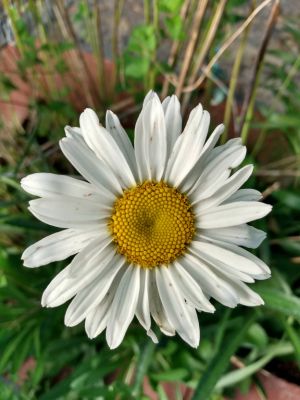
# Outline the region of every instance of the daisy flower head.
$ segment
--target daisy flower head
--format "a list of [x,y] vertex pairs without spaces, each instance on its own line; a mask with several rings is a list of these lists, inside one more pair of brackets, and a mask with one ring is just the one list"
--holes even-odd
[[229,140],[226,144],[215,147],[224,129],[220,124],[208,137],[210,114],[199,105],[192,110],[183,131],[179,102],[176,96],[167,97],[162,103],[154,92],[150,92],[145,98],[142,110],[136,122],[133,146],[115,114],[108,110],[105,127],[101,125],[94,111],[87,109],[80,115],[80,128],[65,127],[66,136],[60,142],[61,151],[84,179],[47,173],[35,173],[22,179],[21,184],[25,191],[40,198],[29,201],[31,213],[40,220],[63,230],[46,237],[25,250],[22,257],[26,267],[34,268],[75,255],[70,264],[54,278],[43,293],[42,306],[56,307],[70,300],[65,316],[66,326],[74,326],[85,320],[85,328],[88,336],[92,339],[106,329],[106,339],[110,348],[115,348],[121,343],[130,324],[135,316],[151,338],[157,341],[151,327],[153,320],[164,334],[171,336],[177,332],[190,346],[197,347],[200,339],[197,311],[214,312],[211,298],[229,307],[262,305],[263,301],[247,284],[270,276],[269,266],[243,247],[257,248],[265,237],[265,233],[247,224],[268,214],[272,206],[259,202],[261,195],[257,190],[240,188],[253,172],[252,164],[233,172],[244,160],[247,151],[239,138]]

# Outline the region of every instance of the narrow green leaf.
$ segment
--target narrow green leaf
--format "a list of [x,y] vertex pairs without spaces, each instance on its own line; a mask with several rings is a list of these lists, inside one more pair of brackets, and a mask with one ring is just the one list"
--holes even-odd
[[300,366],[300,338],[299,334],[290,322],[291,318],[285,319],[283,316],[282,320],[285,330],[291,341],[294,347],[295,351],[296,358],[299,366]]
[[260,294],[265,302],[265,307],[266,307],[272,310],[277,311],[287,316],[292,316],[299,319],[300,317],[300,299],[293,295],[282,292],[273,288],[265,288],[257,286],[255,290]]
[[152,359],[155,347],[155,345],[149,337],[145,346],[141,352],[140,357],[137,363],[135,378],[132,391],[133,396],[138,397],[140,394],[142,384],[144,377],[146,374]]
[[186,369],[182,368],[178,368],[163,372],[159,373],[151,374],[151,378],[152,378],[157,381],[174,381],[178,382],[183,380],[188,374],[188,372]]
[[256,317],[254,311],[250,310],[246,315],[244,322],[241,326],[241,329],[233,335],[228,335],[221,346],[219,350],[211,360],[208,364],[206,369],[199,382],[195,390],[192,400],[208,400],[213,391],[216,384],[224,372],[227,368],[229,364],[230,358],[235,352],[238,348],[248,330],[254,321]]
[[30,332],[34,323],[34,322],[30,323],[27,323],[27,326],[16,336],[10,341],[8,343],[6,346],[5,351],[2,353],[0,363],[0,371],[3,371],[7,366],[7,364],[11,357],[19,346],[20,344],[26,337]]
[[265,356],[253,363],[243,368],[230,372],[222,377],[218,382],[216,386],[216,389],[220,390],[226,387],[234,385],[257,372],[262,368],[270,361],[275,357],[281,355],[287,355],[293,353],[293,346],[289,343],[279,343],[278,345],[270,347],[269,352]]

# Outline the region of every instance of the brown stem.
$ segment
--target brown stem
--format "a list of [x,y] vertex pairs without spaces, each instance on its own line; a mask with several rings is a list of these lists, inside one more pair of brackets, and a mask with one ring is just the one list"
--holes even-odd
[[68,14],[61,0],[56,0],[55,3],[54,11],[57,17],[60,28],[63,34],[70,40],[75,44],[75,48],[76,56],[72,57],[74,62],[77,66],[78,72],[83,72],[84,76],[79,74],[79,78],[81,81],[83,90],[84,90],[87,101],[91,106],[96,107],[98,96],[95,90],[95,84],[91,76],[85,60],[83,53],[80,48],[80,44],[74,30]]
[[[168,66],[172,68],[174,64],[179,50],[180,45],[180,41],[179,40],[175,40],[172,45],[170,53],[168,59]],[[186,18],[190,4],[190,0],[185,0],[183,4],[181,9],[180,14],[181,21],[184,21]],[[165,75],[161,94],[161,98],[165,98],[167,96],[169,88],[170,82],[167,75],[166,77]]]
[[203,73],[201,75],[194,83],[183,88],[181,92],[189,92],[194,90],[201,86],[205,78],[209,73],[217,61],[223,54],[240,35],[252,21],[260,11],[268,5],[272,0],[266,0],[258,6],[244,22],[229,38],[225,40],[217,52],[204,69]]
[[179,98],[181,95],[184,84],[192,59],[198,36],[200,26],[207,6],[208,0],[201,0],[198,4],[194,18],[190,35],[190,39],[187,46],[186,51],[183,58],[183,62],[179,77],[178,82],[175,93]]
[[102,38],[101,23],[101,14],[100,5],[98,1],[94,0],[95,16],[95,50],[97,62],[98,70],[99,87],[100,91],[100,97],[102,102],[106,99],[107,95],[105,80],[104,56],[103,42]]
[[265,33],[258,52],[255,62],[252,76],[245,98],[239,120],[239,125],[238,130],[240,135],[246,121],[246,116],[252,99],[255,93],[255,89],[258,83],[257,79],[260,74],[261,69],[263,64],[264,58],[271,36],[274,27],[277,21],[280,9],[279,6],[279,0],[275,0],[271,10],[271,12],[267,22],[266,27]]
[[112,41],[112,58],[113,60],[115,73],[117,73],[117,66],[119,55],[119,28],[120,20],[124,3],[124,0],[115,0],[114,7],[114,18],[113,22]]
[[[212,18],[211,24],[207,33],[204,38],[203,43],[197,56],[191,72],[190,76],[188,80],[188,84],[192,84],[195,80],[198,72],[202,66],[206,56],[212,44],[214,39],[225,7],[227,0],[221,0],[218,4],[215,12]],[[191,92],[189,92],[184,94],[182,105],[182,112],[184,113],[186,109],[191,96]]]

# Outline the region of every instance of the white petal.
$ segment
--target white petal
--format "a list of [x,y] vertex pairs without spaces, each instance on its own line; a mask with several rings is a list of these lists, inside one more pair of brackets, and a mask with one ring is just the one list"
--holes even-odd
[[239,298],[239,303],[244,305],[247,306],[259,306],[264,304],[263,300],[258,294],[248,287],[245,283],[237,281],[232,280],[227,282],[232,286],[232,288],[238,296]]
[[134,151],[132,144],[126,132],[123,128],[117,116],[111,111],[107,111],[106,116],[106,128],[110,133],[113,137],[118,146],[124,155],[128,164],[130,168],[136,179],[137,177],[137,169]]
[[[162,267],[156,268],[156,281],[160,297],[165,309],[168,318],[178,333],[187,343],[193,347],[197,347],[200,339],[199,323],[195,324],[194,319],[197,319],[196,311],[184,302],[184,297],[179,288],[175,280],[169,267],[160,266]],[[192,314],[191,310],[195,311]]]
[[88,337],[92,339],[99,335],[107,326],[108,319],[111,306],[117,289],[124,273],[125,269],[121,269],[113,281],[111,286],[109,290],[100,304],[95,307],[87,314],[85,322],[85,327]]
[[267,215],[271,211],[272,207],[267,204],[256,202],[246,201],[244,202],[236,202],[228,204],[218,206],[204,211],[197,214],[197,226],[201,229],[207,229],[228,227],[249,222],[263,217]]
[[96,224],[110,216],[110,209],[106,209],[100,204],[82,199],[64,196],[51,198],[41,198],[29,201],[29,210],[38,218],[42,221],[60,228],[68,228],[87,227],[91,224]]
[[89,183],[84,181],[67,176],[48,173],[35,173],[25,177],[21,181],[22,188],[27,192],[33,195],[41,197],[56,197],[64,195],[102,202],[107,202],[107,199],[102,197],[95,187]]
[[159,295],[156,282],[155,274],[155,270],[151,270],[149,273],[149,288],[148,290],[150,302],[150,311],[152,316],[156,323],[159,327],[162,333],[168,336],[175,336],[175,330],[168,319],[164,308]]
[[137,121],[135,129],[135,152],[140,180],[151,179],[158,181],[162,178],[166,162],[167,146],[166,129],[163,108],[157,95],[152,95],[149,101],[147,101]]
[[239,300],[236,294],[232,291],[230,286],[214,272],[203,261],[193,255],[186,253],[179,262],[186,270],[196,281],[202,289],[205,294],[216,299],[221,303],[229,307],[236,307]]
[[217,206],[229,197],[241,187],[248,179],[252,173],[253,169],[253,165],[248,165],[239,170],[230,177],[225,182],[211,197],[201,200],[199,200],[194,196],[196,205],[194,207],[194,211],[196,214],[200,211],[213,207]]
[[[232,169],[237,167],[241,163],[245,157],[246,153],[246,146],[231,146],[226,149],[217,156],[213,158],[210,162],[206,160],[205,162],[206,164],[198,180],[195,184],[191,189],[188,194],[193,196],[193,200],[200,200],[208,197],[215,193],[225,182],[225,181],[230,175]],[[216,150],[215,148],[212,152]]]
[[147,331],[147,334],[151,339],[153,342],[153,343],[157,344],[158,343],[158,339],[154,332],[150,329]]
[[151,325],[150,308],[149,303],[150,301],[148,292],[149,284],[149,270],[144,268],[141,268],[140,273],[140,288],[139,297],[136,310],[136,315],[140,323],[146,330],[147,331],[149,331]]
[[260,259],[253,254],[246,250],[235,245],[236,244],[222,242],[218,242],[217,245],[224,248],[237,255],[241,256],[251,262],[256,264],[259,269],[260,272],[252,276],[256,279],[266,279],[270,277],[271,272],[268,266]]
[[201,154],[197,162],[188,174],[184,179],[180,185],[181,190],[184,192],[188,192],[194,185],[198,179],[200,175],[206,160],[214,147],[218,141],[225,128],[223,124],[217,126],[210,136],[202,149]]
[[164,109],[166,127],[167,137],[167,160],[171,153],[175,143],[182,131],[182,120],[180,108],[180,104],[177,96],[173,95],[166,98],[162,103],[163,111]]
[[129,326],[134,316],[139,295],[140,285],[140,268],[136,266],[128,266],[116,291],[114,299],[110,310],[106,333],[106,337],[108,345],[111,349],[118,347],[122,341]]
[[104,127],[100,125],[98,117],[94,111],[90,109],[86,109],[80,116],[80,125],[83,137],[88,145],[94,152],[114,173],[117,178],[122,181],[124,187],[130,187],[135,185],[135,179],[123,153],[112,136]]
[[111,291],[108,291],[105,296],[101,303],[99,304],[87,314],[85,322],[85,328],[87,335],[90,339],[94,338],[104,331],[107,325],[108,319],[109,310],[111,306],[113,299],[113,295],[111,295]]
[[59,261],[79,252],[93,240],[98,234],[98,229],[88,229],[84,230],[80,229],[68,229],[55,233],[44,238],[30,246],[23,252],[22,257],[24,261],[24,266],[32,268],[38,267],[54,261]]
[[[85,274],[85,272],[88,272],[90,268],[88,261],[95,256],[96,258],[101,255],[103,259],[107,260],[107,263],[116,253],[114,244],[112,244],[112,237],[107,235],[106,229],[100,229],[99,234],[96,239],[92,242],[82,251],[78,255],[74,257],[68,268],[69,278],[77,278]],[[101,262],[99,268],[105,264]]]
[[230,276],[223,271],[218,270],[215,274],[229,289],[236,299],[236,304],[240,303],[247,306],[255,306],[262,305],[263,301],[259,295],[250,289],[247,285],[235,278]]
[[114,299],[116,290],[123,275],[123,270],[120,270],[118,274],[113,281],[109,289],[105,295],[102,301],[95,307],[89,311],[86,317],[85,324],[85,329],[87,334],[90,339],[92,339],[99,335],[106,327],[107,325],[110,308]]
[[210,151],[207,155],[207,162],[210,162],[215,158],[221,154],[226,150],[226,151],[230,148],[238,147],[242,146],[242,139],[240,138],[235,138],[228,140],[225,144],[221,145],[220,145]]
[[87,313],[101,302],[108,291],[115,277],[126,261],[124,257],[117,255],[114,256],[110,262],[103,267],[99,272],[98,276],[86,287],[79,292],[77,294],[68,307],[65,316],[65,326],[74,326],[78,324],[86,317]]
[[218,276],[222,273],[222,275],[241,281],[249,283],[253,283],[255,281],[251,274],[241,271],[237,268],[235,268],[231,265],[227,263],[223,263],[223,262],[206,254],[201,253],[194,248],[190,249],[191,253],[195,255],[200,261],[205,263],[205,264],[214,274]]
[[210,116],[208,112],[203,110],[200,104],[191,112],[186,126],[183,132],[176,141],[167,166],[165,178],[176,187],[179,185],[191,170],[199,159],[208,131],[210,120]]
[[172,274],[176,277],[176,282],[178,285],[184,296],[189,303],[200,311],[212,312],[216,311],[214,307],[203,293],[202,290],[198,284],[193,278],[179,263],[175,261],[171,266],[172,270]]
[[258,191],[254,189],[241,189],[236,192],[237,193],[232,194],[229,198],[224,201],[223,204],[234,203],[232,202],[249,201],[258,201],[262,199],[262,194]]
[[70,264],[64,269],[53,279],[44,292],[42,298],[42,306],[52,307],[56,307],[64,303],[73,297],[81,290],[92,282],[97,277],[103,267],[104,268],[114,256],[114,246],[109,246],[107,242],[103,243],[97,239],[87,246],[76,256],[74,258]]
[[64,127],[66,137],[72,138],[78,140],[79,140],[85,143],[83,138],[82,136],[81,129],[79,127],[75,127],[65,126],[65,129]]
[[[232,168],[238,166],[245,153],[245,149],[241,150],[241,139],[239,138],[229,140],[226,144],[214,148],[214,147],[224,130],[224,125],[218,125],[215,129],[205,144],[201,153],[201,155],[193,168],[181,184],[180,189],[184,192],[192,193],[195,188],[197,187],[198,181],[205,169],[217,166],[220,160],[225,157],[230,157],[228,170],[225,174],[222,174],[222,180],[229,176]],[[222,183],[221,179],[218,186],[214,186],[214,192]],[[221,157],[221,159],[219,158],[215,161],[216,157]],[[231,166],[231,162],[233,166]]]
[[95,155],[93,151],[88,148],[86,144],[70,138],[65,138],[60,141],[61,149],[65,156],[82,176],[88,181],[92,183],[106,196],[114,198],[111,194],[122,194],[123,191],[120,183],[111,170],[107,168],[106,164]]
[[244,246],[250,248],[257,248],[266,237],[266,233],[260,230],[246,224],[242,224],[236,226],[214,229],[202,229],[199,233],[199,237],[217,240],[235,244],[239,246]]
[[198,257],[211,264],[221,268],[221,270],[229,267],[233,274],[241,272],[250,276],[255,276],[260,274],[264,272],[261,267],[251,260],[242,256],[219,245],[201,241],[193,241],[190,247],[191,251],[195,252]]
[[143,101],[143,109],[147,104],[147,103],[155,97],[157,97],[159,99],[157,95],[153,90],[149,90],[145,97]]

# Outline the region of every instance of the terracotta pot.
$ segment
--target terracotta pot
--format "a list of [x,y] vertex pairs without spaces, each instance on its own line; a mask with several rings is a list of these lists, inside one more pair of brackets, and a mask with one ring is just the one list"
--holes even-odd
[[[263,371],[258,374],[258,378],[262,385],[264,389],[266,394],[266,398],[270,400],[300,400],[300,386],[294,384],[286,381],[266,371]],[[236,400],[261,400],[262,398],[257,389],[253,384],[248,394],[244,394],[237,393],[235,399]]]
[[[80,112],[87,106],[93,106],[96,108],[100,106],[100,99],[103,94],[99,93],[99,80],[98,68],[96,59],[93,54],[86,52],[81,52],[82,58],[78,62],[78,52],[73,49],[65,52],[62,58],[68,67],[67,71],[61,74],[55,71],[53,75],[54,66],[52,66],[52,71],[46,70],[43,64],[35,66],[31,69],[27,69],[28,78],[21,78],[18,68],[18,62],[21,58],[18,49],[12,45],[8,45],[0,50],[0,73],[8,77],[17,89],[12,91],[7,99],[0,98],[0,115],[5,124],[5,129],[15,128],[21,125],[25,119],[29,117],[29,108],[30,100],[42,100],[46,101],[51,90],[60,90],[63,88],[67,90],[70,103]],[[106,93],[112,94],[115,84],[115,68],[113,63],[109,60],[104,60],[104,70]],[[94,91],[94,104],[91,104],[85,95],[86,92],[93,93]],[[39,45],[37,42],[36,47],[38,53]],[[98,101],[95,98],[99,94]]]

